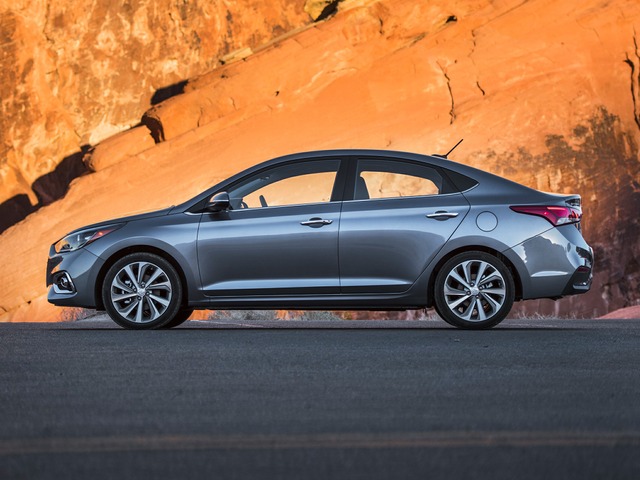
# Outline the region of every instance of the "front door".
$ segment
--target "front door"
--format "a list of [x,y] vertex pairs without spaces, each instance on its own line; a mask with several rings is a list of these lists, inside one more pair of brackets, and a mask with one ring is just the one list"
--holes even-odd
[[250,175],[228,188],[232,208],[226,212],[203,214],[198,235],[198,260],[204,293],[209,296],[259,296],[339,293],[338,237],[341,202],[333,199],[338,197],[333,190],[341,160],[327,159],[284,164]]

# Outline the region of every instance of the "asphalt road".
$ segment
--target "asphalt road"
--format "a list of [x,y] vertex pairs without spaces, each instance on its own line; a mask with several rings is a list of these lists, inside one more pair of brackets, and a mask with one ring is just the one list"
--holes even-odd
[[455,330],[438,321],[404,322],[256,322],[243,325],[220,322],[187,322],[186,327],[169,331],[134,332],[122,330],[107,321],[93,319],[63,324],[0,324],[0,479],[143,478],[439,479],[539,479],[640,479],[640,320],[507,320],[501,328],[480,332]]

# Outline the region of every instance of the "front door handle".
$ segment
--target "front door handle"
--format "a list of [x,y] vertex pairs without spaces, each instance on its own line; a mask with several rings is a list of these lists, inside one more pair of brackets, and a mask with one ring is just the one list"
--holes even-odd
[[454,218],[456,217],[460,214],[456,212],[436,211],[435,213],[427,214],[426,217],[429,218],[439,219],[444,220],[450,218]]
[[299,223],[304,226],[321,227],[321,226],[330,224],[334,221],[329,219],[323,219],[318,217],[314,217],[307,220],[309,221],[303,221]]

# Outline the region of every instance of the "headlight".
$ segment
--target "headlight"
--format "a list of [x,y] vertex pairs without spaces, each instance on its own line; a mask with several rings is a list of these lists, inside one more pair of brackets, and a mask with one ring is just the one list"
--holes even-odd
[[78,231],[68,235],[54,244],[55,253],[61,253],[74,251],[102,237],[122,227],[125,224],[117,224],[113,225],[110,225]]

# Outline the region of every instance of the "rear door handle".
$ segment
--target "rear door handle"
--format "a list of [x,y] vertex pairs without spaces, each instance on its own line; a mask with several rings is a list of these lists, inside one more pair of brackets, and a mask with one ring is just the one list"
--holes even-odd
[[303,221],[299,223],[304,226],[320,227],[324,225],[328,225],[332,223],[334,221],[329,219],[323,219],[318,217],[314,217],[307,220],[309,221]]
[[450,218],[454,218],[458,216],[460,214],[456,212],[436,211],[435,213],[427,214],[426,215],[427,218],[442,219],[442,220]]

